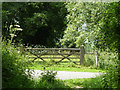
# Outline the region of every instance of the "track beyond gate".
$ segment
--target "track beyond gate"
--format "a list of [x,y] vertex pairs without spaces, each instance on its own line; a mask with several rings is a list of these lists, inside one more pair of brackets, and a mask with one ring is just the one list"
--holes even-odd
[[[103,74],[104,73],[100,73],[88,72],[80,72],[66,71],[57,71],[57,72],[56,79],[67,80],[67,79],[71,79],[84,78],[96,78],[94,77],[99,76]],[[31,74],[34,79],[38,79],[42,72],[43,72],[45,71],[38,70],[34,70],[32,71],[31,69],[32,74]],[[52,71],[55,72],[56,72],[56,71]],[[26,69],[26,71],[27,71],[27,70]]]

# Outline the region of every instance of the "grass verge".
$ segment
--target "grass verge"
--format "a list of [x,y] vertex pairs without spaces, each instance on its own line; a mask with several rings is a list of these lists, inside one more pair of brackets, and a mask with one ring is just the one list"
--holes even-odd
[[74,79],[64,80],[65,85],[67,85],[72,88],[77,88],[75,87],[84,88],[103,88],[102,83],[102,76],[99,76],[95,78],[91,78],[85,79],[87,78],[79,79]]
[[61,63],[57,64],[45,63],[33,62],[35,63],[33,63],[30,65],[29,66],[30,69],[41,70],[45,70],[43,69],[48,70],[61,71],[70,71],[83,72],[105,72],[105,70],[95,69],[94,69],[91,67],[85,67],[80,65],[76,65],[73,63]]

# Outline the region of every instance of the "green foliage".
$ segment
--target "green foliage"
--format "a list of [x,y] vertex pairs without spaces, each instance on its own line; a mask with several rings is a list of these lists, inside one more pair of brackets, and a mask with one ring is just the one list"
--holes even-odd
[[8,43],[5,41],[3,41],[2,44],[2,80],[3,88],[31,88],[33,83],[33,81],[27,77],[31,77],[29,73],[28,76],[25,72],[26,68],[28,68],[27,61],[28,63],[28,58],[26,57],[21,56],[21,53],[18,53],[18,51],[12,44],[8,42]]
[[10,38],[10,25],[15,25],[16,23],[24,30],[22,31],[18,31],[17,35],[18,36],[13,39],[17,41],[15,42],[23,42],[21,43],[32,45],[30,44],[39,45],[43,45],[47,47],[56,47],[61,45],[56,44],[62,36],[63,34],[64,28],[66,27],[64,23],[66,13],[66,9],[64,3],[60,2],[59,3],[57,2],[23,2],[19,3],[15,2],[16,3],[11,2],[7,3],[8,2],[5,2],[1,5],[3,5],[2,11],[3,15],[2,20],[3,20],[2,24],[3,30],[3,36],[7,38],[7,39]]
[[116,60],[117,59],[113,59],[113,60],[115,63],[114,65],[113,63],[109,64],[108,68],[109,67],[107,72],[106,73],[103,77],[102,80],[102,84],[104,88],[118,88],[118,83],[119,85],[118,80],[118,64]]
[[65,83],[72,88],[75,88],[79,86],[79,87],[87,89],[85,88],[104,88],[102,86],[101,79],[102,81],[102,76],[98,76],[94,78],[84,78],[74,79],[64,80]]
[[99,76],[95,78],[86,79],[83,83],[83,87],[86,88],[103,88],[102,85],[101,80],[101,76]]
[[[100,86],[109,88],[114,87],[118,87],[117,85],[117,81],[120,81],[118,77],[118,70],[120,74],[120,72],[118,63],[117,59],[120,60],[120,32],[119,28],[120,24],[119,22],[120,18],[120,2],[104,3],[95,3],[81,2],[71,3],[73,2],[65,3],[45,3],[39,2],[41,3],[3,3],[3,23],[2,21],[3,29],[3,36],[9,39],[12,37],[20,42],[21,38],[23,43],[28,44],[26,43],[33,44],[38,44],[50,47],[60,46],[59,39],[61,39],[61,42],[64,47],[79,47],[84,44],[85,48],[89,47],[91,47],[95,49],[94,46],[102,50],[109,49],[111,53],[113,51],[119,53],[116,55],[112,54],[107,56],[106,54],[100,52],[100,56],[99,60],[98,67],[103,69],[107,69],[108,71],[105,76],[101,79],[100,77],[100,80],[102,80],[102,84],[100,83]],[[31,83],[24,73],[27,63],[27,59],[19,54],[15,48],[9,42],[8,44],[3,42],[2,56],[3,60],[3,87],[24,87],[28,86],[22,83],[25,81]],[[98,83],[101,81],[91,80],[90,82],[85,83],[85,87],[89,88],[94,86],[98,87],[96,83]],[[93,64],[94,60],[93,58],[89,57],[87,58],[86,58],[84,63],[88,66],[92,64]],[[16,26],[14,25],[18,24],[23,30],[24,31],[20,31],[18,30],[16,34],[16,31],[14,27],[10,29],[10,25]],[[51,86],[48,81],[44,80],[44,82],[39,82],[44,88],[47,84],[50,89]],[[75,70],[73,67],[77,67],[75,65],[71,63],[71,64],[66,67],[72,67],[72,69]],[[66,17],[68,21],[64,21],[65,19],[66,11],[67,13],[68,12]],[[64,31],[64,35],[62,39],[61,38],[63,34],[63,30]],[[14,83],[17,79],[18,83]],[[67,27],[65,30],[65,23]],[[94,83],[91,84],[92,81],[96,82]],[[17,35],[17,37],[13,36]],[[48,77],[50,77],[49,74]],[[46,77],[48,76],[43,76]],[[67,7],[67,11],[66,10]]]
[[[120,33],[119,26],[119,21],[120,15],[118,14],[119,10],[118,8],[120,4],[119,4],[120,2],[104,3],[99,3],[101,2],[95,3],[89,2],[91,3],[85,2],[78,2],[72,3],[74,2],[68,2],[70,3],[66,3],[66,6],[68,13],[66,17],[67,17],[67,27],[65,31],[64,30],[64,35],[62,39],[61,40],[62,45],[68,47],[72,47],[70,46],[76,47],[80,47],[81,45],[90,46],[92,47],[95,46],[98,48],[103,49],[108,49],[108,48],[115,52],[115,51],[119,52],[120,50],[118,50],[118,49],[120,45],[119,40]],[[112,11],[111,9],[112,7]]]
[[[28,51],[31,53],[36,55],[39,54],[41,54],[39,55],[46,53],[48,51],[44,50],[34,50],[32,49]],[[47,48],[45,46],[41,45],[31,45],[33,46],[28,46],[28,48]]]
[[55,76],[56,76],[57,72],[49,71],[43,71],[45,72],[41,73],[40,80],[39,78],[36,82],[36,86],[34,87],[39,88],[45,88],[49,89],[54,88],[71,88],[69,86],[65,85],[63,81],[61,80],[57,80]]
[[98,33],[99,29],[96,29],[94,25],[92,24],[94,24],[94,20],[91,18],[94,18],[94,14],[97,14],[97,10],[98,12],[99,8],[95,8],[99,6],[99,4],[93,3],[95,4],[91,3],[83,2],[83,3],[81,2],[72,3],[74,2],[68,2],[70,3],[66,3],[66,7],[69,13],[68,13],[66,17],[67,17],[67,27],[65,31],[64,30],[64,35],[62,40],[61,41],[63,46],[72,47],[70,46],[79,47],[82,45],[89,46],[93,46],[93,43],[97,33]]
[[[117,59],[112,59],[110,64],[110,61],[107,67],[108,70],[107,71],[105,74],[99,77],[98,77],[91,79],[85,80],[83,83],[83,87],[86,88],[118,88],[118,64],[116,60]],[[113,62],[114,60],[114,64]]]
[[[79,65],[77,65],[73,63],[63,63],[53,64],[49,64],[45,62],[35,61],[37,62],[35,62],[28,66],[32,69],[38,70],[46,70],[59,71],[71,71],[84,72],[105,72],[105,70],[97,69],[95,69],[95,68],[91,66],[87,67]],[[45,66],[45,69],[44,68]]]
[[71,88],[67,85],[65,85],[64,81],[60,80],[56,80],[54,83],[50,83],[46,81],[37,80],[35,86],[35,88],[44,89],[48,89],[48,90],[60,88]]
[[116,62],[116,64],[112,64],[112,63],[108,65],[108,69],[109,68],[105,74],[95,78],[87,79],[83,82],[83,87],[86,88],[118,88],[118,65],[115,59],[112,61]]
[[120,40],[119,42],[120,38],[119,40],[120,36],[120,30],[118,29],[120,24],[119,22],[120,16],[118,13],[120,12],[119,8],[117,7],[120,7],[120,2],[115,2],[111,3],[107,3],[102,5],[104,6],[99,8],[101,8],[101,14],[102,18],[101,19],[98,23],[99,24],[98,27],[100,28],[100,32],[98,36],[97,35],[98,42],[96,42],[98,47],[101,48],[105,49],[108,48],[112,51],[115,51],[113,52],[117,51],[118,53],[119,49],[118,51],[119,47],[120,43],[119,44]]
[[[120,13],[119,15],[120,9],[120,2],[102,3],[97,2],[99,3],[78,2],[72,3],[74,2],[68,2],[70,3],[66,3],[66,7],[69,13],[67,15],[67,27],[64,33],[63,39],[61,41],[63,46],[72,47],[70,46],[79,47],[82,45],[86,46],[91,46],[91,47],[95,46],[101,50],[106,50],[112,52],[117,53],[114,59],[110,58],[115,56],[112,55],[108,57],[101,55],[100,54],[99,67],[105,69],[111,68],[110,64],[115,65],[115,61],[113,60],[119,60],[118,64],[120,64],[120,32],[119,28],[120,24],[119,22],[120,18]],[[116,74],[114,77],[114,72],[111,72],[111,70],[108,71],[111,73],[107,76],[106,76],[108,80],[107,82],[110,84],[112,80],[114,82],[116,76],[118,75],[120,74]],[[114,85],[112,83],[113,86],[108,85],[108,87],[114,87]],[[120,68],[117,68],[119,73],[120,73]],[[109,75],[113,76],[111,80],[111,78]],[[120,85],[120,78],[118,80]]]
[[99,76],[98,76],[94,78],[86,78],[88,79],[84,78],[80,79],[81,78],[77,79],[74,79],[64,80],[65,84],[71,87],[72,88],[74,88],[78,86],[80,87],[87,88],[117,88],[118,83],[117,80],[118,79],[117,74],[119,73],[116,72],[117,68],[115,71],[112,69],[116,69],[112,67],[110,68],[111,70],[111,72],[107,72],[106,74]]
[[89,67],[90,66],[94,66],[95,64],[95,55],[85,55],[84,66]]
[[69,67],[77,67],[75,66],[77,65],[72,62],[71,62],[66,66]]
[[108,70],[110,67],[109,66],[113,64],[114,65],[116,65],[116,61],[115,60],[119,59],[117,58],[117,54],[116,53],[108,52],[99,52],[99,56],[98,67],[99,68]]
[[48,71],[44,71],[44,72],[40,74],[43,76],[40,77],[43,82],[45,81],[50,82],[52,82],[50,83],[54,82],[56,77],[55,77],[57,73],[58,72],[55,72],[47,70]]

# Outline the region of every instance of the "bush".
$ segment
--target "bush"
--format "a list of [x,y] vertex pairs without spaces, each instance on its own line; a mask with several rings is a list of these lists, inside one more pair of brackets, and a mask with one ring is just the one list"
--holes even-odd
[[[98,77],[89,79],[84,82],[83,87],[86,88],[118,88],[118,65],[116,60],[114,58],[113,62],[114,60],[114,65],[113,63],[109,64],[107,68],[108,68],[107,72],[103,75],[99,76]],[[115,63],[116,61],[116,65]]]
[[48,71],[44,71],[44,72],[40,74],[42,75],[41,78],[42,81],[53,82],[56,80],[55,77],[57,73],[58,72],[55,72],[47,70]]
[[88,66],[94,66],[95,62],[95,55],[85,55],[85,57],[84,66],[90,67]]
[[117,88],[118,84],[118,61],[117,54],[116,53],[112,53],[111,51],[111,53],[105,52],[101,53],[100,54],[100,58],[99,65],[98,63],[99,68],[104,69],[108,70],[107,71],[105,75],[103,76],[102,81],[103,88]]
[[116,60],[114,58],[113,62],[114,60],[114,65],[113,63],[109,64],[108,69],[108,70],[105,75],[104,75],[102,79],[103,87],[106,88],[117,88],[118,86],[118,65]]
[[2,82],[3,88],[28,88],[33,87],[32,84],[33,84],[33,80],[32,80],[27,77],[31,77],[30,74],[26,75],[25,70],[25,69],[29,67],[27,67],[28,58],[21,55],[22,54],[18,52],[17,48],[13,47],[15,46],[13,45],[9,42],[8,43],[5,41],[3,41],[2,44]]
[[50,71],[46,70],[48,71],[43,71],[45,72],[41,73],[40,79],[37,80],[36,85],[35,87],[38,88],[45,88],[49,89],[54,88],[71,88],[69,87],[64,84],[64,81],[56,79],[55,77],[56,77],[57,72]]
[[104,69],[108,70],[109,68],[109,66],[112,62],[112,64],[116,63],[114,61],[115,58],[117,61],[117,54],[116,53],[112,53],[111,51],[111,53],[107,52],[99,52],[99,57],[98,68],[103,69]]
[[102,85],[101,80],[102,82],[102,77],[100,76],[95,77],[97,78],[92,78],[86,79],[83,83],[83,87],[86,88],[103,88]]

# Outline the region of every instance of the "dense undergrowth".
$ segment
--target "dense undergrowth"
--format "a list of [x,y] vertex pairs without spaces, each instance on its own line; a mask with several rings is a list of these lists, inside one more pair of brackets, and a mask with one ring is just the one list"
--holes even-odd
[[2,87],[5,88],[23,88],[32,87],[33,81],[27,77],[30,77],[30,73],[29,75],[24,74],[26,73],[24,72],[27,67],[27,57],[25,57],[18,52],[17,48],[13,47],[15,46],[13,45],[9,42],[8,43],[4,41],[2,43]]
[[[31,78],[31,76],[29,70],[29,63],[28,65],[29,60],[28,57],[25,56],[20,53],[18,48],[15,48],[14,45],[9,42],[7,42],[3,41],[2,44],[2,82],[3,88],[45,88],[49,89],[54,88],[71,88],[71,87],[75,88],[76,85],[85,88],[117,88],[118,86],[118,68],[117,59],[115,58],[109,58],[109,64],[106,66],[107,70],[106,74],[102,76],[91,79],[78,79],[70,81],[70,80],[63,81],[61,80],[57,80],[55,79],[56,73],[50,72],[43,73],[40,79],[35,80]],[[28,70],[28,74],[25,73],[26,67]],[[73,65],[72,63],[71,65]]]
[[[25,56],[20,53],[18,48],[15,48],[14,45],[13,45],[9,42],[7,42],[3,41],[2,44],[2,86],[3,90],[5,88],[48,88],[46,89],[54,88],[58,88],[62,87],[63,88],[68,87],[64,85],[63,81],[59,80],[56,80],[54,76],[56,75],[53,73],[48,72],[46,73],[47,74],[43,73],[40,79],[36,80],[33,79],[30,74],[32,72],[29,72],[28,61],[29,60],[28,57]],[[27,75],[25,72],[27,67],[28,70]]]

